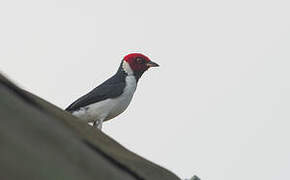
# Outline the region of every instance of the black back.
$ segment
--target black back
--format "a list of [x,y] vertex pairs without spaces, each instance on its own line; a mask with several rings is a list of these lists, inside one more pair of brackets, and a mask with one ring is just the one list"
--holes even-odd
[[122,62],[116,74],[95,88],[87,94],[83,96],[78,99],[65,109],[65,110],[70,112],[78,110],[82,107],[110,98],[115,98],[121,95],[126,85],[125,79],[127,75],[122,69]]

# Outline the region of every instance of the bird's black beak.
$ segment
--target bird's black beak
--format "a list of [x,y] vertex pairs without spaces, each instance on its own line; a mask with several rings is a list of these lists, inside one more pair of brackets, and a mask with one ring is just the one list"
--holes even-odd
[[146,65],[149,67],[157,67],[160,66],[156,63],[152,61],[149,61]]

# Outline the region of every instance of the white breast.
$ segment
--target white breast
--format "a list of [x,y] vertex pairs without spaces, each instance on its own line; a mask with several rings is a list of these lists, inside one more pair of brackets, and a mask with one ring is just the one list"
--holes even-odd
[[128,106],[129,105],[137,86],[136,78],[132,75],[128,75],[125,80],[126,81],[126,85],[123,92],[119,97],[111,99],[107,99],[87,106],[73,113],[73,115],[74,115],[89,122],[95,121],[98,120],[109,120],[115,117],[125,111]]
[[111,111],[110,112],[106,118],[105,120],[108,120],[113,118],[125,111],[126,109],[129,105],[132,99],[132,98],[137,86],[136,80],[134,76],[127,76],[126,79],[126,87],[125,87],[122,95],[117,98],[112,99],[110,100],[112,105]]

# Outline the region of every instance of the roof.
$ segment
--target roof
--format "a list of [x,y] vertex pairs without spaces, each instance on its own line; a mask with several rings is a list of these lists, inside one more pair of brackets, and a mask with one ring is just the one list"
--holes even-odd
[[73,180],[81,179],[83,180],[92,179],[121,180],[119,179],[134,180],[180,180],[175,174],[147,160],[128,150],[111,138],[102,132],[91,127],[61,109],[38,97],[18,87],[6,78],[0,74],[0,135],[1,148],[0,149],[0,179],[27,179],[31,180],[36,179],[40,179],[44,180],[48,179]]

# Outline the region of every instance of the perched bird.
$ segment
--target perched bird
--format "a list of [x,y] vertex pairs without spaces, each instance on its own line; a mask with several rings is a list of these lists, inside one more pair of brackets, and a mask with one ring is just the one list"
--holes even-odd
[[94,127],[101,129],[103,121],[109,120],[117,116],[126,110],[132,98],[137,86],[138,81],[144,72],[151,67],[156,67],[160,65],[152,61],[146,56],[142,54],[138,53],[133,53],[127,55],[123,58],[116,74],[95,88],[87,94],[83,96],[78,99],[65,109],[66,111],[70,112],[77,117],[88,122],[92,122]]

